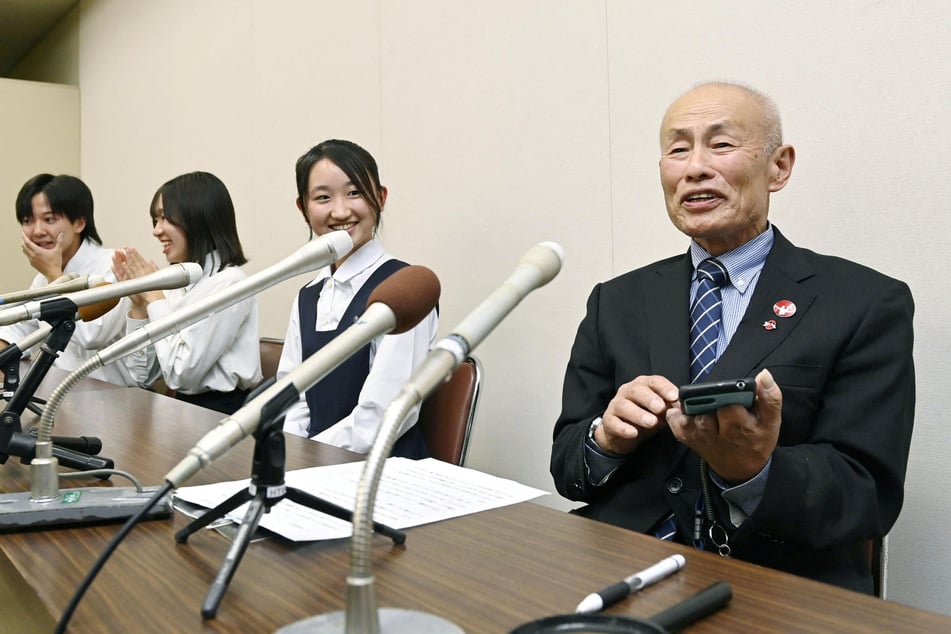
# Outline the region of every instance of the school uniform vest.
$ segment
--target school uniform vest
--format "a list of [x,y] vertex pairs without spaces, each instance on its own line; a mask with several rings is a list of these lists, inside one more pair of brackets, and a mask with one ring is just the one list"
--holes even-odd
[[[310,413],[308,437],[312,437],[329,428],[351,413],[358,403],[360,393],[370,370],[370,344],[367,344],[308,390],[305,394]],[[312,286],[302,288],[299,294],[299,320],[301,331],[302,359],[306,359],[346,330],[365,310],[367,300],[376,286],[407,263],[397,260],[388,260],[373,273],[356,293],[335,330],[316,331],[317,300],[327,278]],[[424,458],[430,455],[421,431],[415,424],[399,438],[394,445],[391,455],[416,459]]]

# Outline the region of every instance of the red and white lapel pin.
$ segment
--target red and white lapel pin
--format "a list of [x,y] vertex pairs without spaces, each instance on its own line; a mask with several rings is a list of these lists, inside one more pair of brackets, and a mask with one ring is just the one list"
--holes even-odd
[[[773,304],[773,311],[776,316],[780,318],[788,318],[794,316],[797,310],[795,303],[789,300],[780,300]],[[774,331],[777,327],[777,321],[774,319],[769,319],[762,324],[763,328],[768,331]]]

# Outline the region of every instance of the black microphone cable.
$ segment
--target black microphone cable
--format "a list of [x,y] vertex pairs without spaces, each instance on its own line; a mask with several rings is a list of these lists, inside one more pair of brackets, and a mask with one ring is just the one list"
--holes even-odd
[[69,622],[79,603],[94,580],[109,558],[132,529],[163,497],[171,492],[173,485],[166,481],[155,493],[151,499],[135,514],[129,518],[116,535],[112,538],[77,588],[54,630],[56,634],[64,634]]

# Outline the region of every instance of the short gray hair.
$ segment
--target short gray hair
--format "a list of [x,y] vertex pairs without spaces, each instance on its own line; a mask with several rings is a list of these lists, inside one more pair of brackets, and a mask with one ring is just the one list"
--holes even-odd
[[764,93],[748,85],[738,82],[722,80],[712,80],[698,83],[691,90],[706,86],[717,86],[730,87],[742,90],[752,97],[760,109],[761,117],[761,125],[763,129],[765,140],[764,150],[768,157],[783,144],[782,122],[778,106],[774,100]]

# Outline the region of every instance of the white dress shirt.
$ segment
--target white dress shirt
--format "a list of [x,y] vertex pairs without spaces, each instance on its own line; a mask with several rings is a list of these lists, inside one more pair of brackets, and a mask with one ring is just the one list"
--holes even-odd
[[[437,314],[434,309],[414,328],[402,334],[380,336],[373,339],[370,345],[370,372],[361,389],[357,405],[351,413],[313,439],[361,453],[367,453],[372,445],[386,410],[414,371],[426,357],[435,340],[438,324]],[[323,268],[309,287],[330,276],[321,290],[317,305],[316,331],[334,330],[357,292],[378,267],[392,258],[375,238],[355,252],[331,275],[330,267]],[[282,354],[277,373],[278,380],[302,363],[302,352],[298,302],[296,297],[291,310]],[[285,414],[284,431],[306,437],[311,414],[305,398],[301,397]],[[418,418],[418,407],[414,409],[404,423],[400,435],[413,426]]]
[[[73,371],[104,348],[116,341],[124,335],[124,316],[129,307],[129,299],[123,298],[117,306],[97,319],[87,322],[77,320],[75,329],[64,351],[56,358],[54,365],[67,371]],[[80,275],[98,275],[110,282],[116,282],[112,270],[112,259],[113,249],[107,249],[86,238],[64,267],[64,273],[74,273]],[[122,363],[115,362],[95,370],[90,376],[121,386],[131,386],[136,384],[130,373]],[[39,328],[38,320],[28,320],[0,328],[0,339],[15,344]],[[47,286],[49,282],[44,275],[38,273],[31,283],[31,289]]]
[[[186,394],[198,394],[210,391],[228,392],[238,389],[249,389],[261,382],[258,304],[254,296],[222,309],[191,325],[125,357],[124,363],[140,386],[150,385],[161,375],[170,389]],[[140,320],[126,316],[126,331],[130,333],[149,322],[163,318],[179,309],[189,306],[247,278],[239,267],[229,266],[217,272],[220,261],[216,253],[212,253],[203,264],[203,275],[196,283],[183,288],[164,291],[165,299],[151,302],[147,305],[148,319]]]

